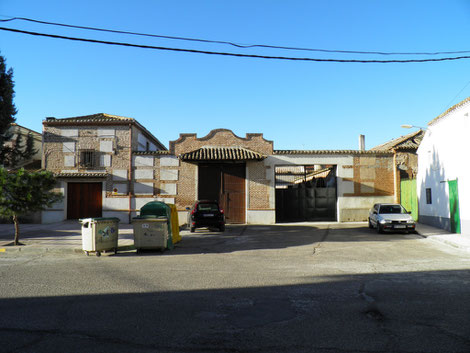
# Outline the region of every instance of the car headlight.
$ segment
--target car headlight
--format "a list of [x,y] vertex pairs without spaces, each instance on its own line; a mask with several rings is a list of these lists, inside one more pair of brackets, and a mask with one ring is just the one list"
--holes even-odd
[[382,224],[391,223],[391,221],[389,220],[382,219],[378,222]]
[[413,219],[409,220],[407,220],[408,225],[409,224],[411,224],[415,223]]

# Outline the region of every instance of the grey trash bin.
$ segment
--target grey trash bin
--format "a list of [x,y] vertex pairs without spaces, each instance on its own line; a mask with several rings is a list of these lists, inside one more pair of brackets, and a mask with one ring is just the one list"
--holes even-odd
[[113,251],[117,253],[118,244],[119,222],[119,218],[90,218],[80,219],[82,226],[82,247],[84,252],[89,256],[89,252],[95,252],[97,256],[100,256],[102,251]]
[[134,233],[134,246],[138,251],[142,249],[158,249],[163,251],[167,248],[168,236],[168,219],[164,217],[160,217],[152,215],[145,215],[132,218],[132,221]]

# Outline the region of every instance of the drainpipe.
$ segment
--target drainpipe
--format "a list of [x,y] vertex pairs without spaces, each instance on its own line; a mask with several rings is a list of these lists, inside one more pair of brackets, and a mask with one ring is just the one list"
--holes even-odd
[[129,224],[131,224],[132,214],[132,195],[131,191],[132,181],[132,124],[129,124],[129,157],[128,188],[128,207],[129,209],[128,214]]

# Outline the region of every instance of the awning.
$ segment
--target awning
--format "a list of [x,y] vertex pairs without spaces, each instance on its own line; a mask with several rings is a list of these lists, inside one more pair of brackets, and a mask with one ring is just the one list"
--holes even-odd
[[180,159],[186,161],[239,161],[256,160],[260,161],[266,158],[266,156],[260,153],[256,152],[240,147],[203,147],[193,151],[181,154],[179,156]]

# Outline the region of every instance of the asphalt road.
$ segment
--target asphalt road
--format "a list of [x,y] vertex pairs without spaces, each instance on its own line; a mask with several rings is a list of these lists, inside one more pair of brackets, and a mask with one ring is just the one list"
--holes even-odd
[[436,243],[413,234],[378,234],[364,227],[341,224],[298,224],[287,226],[228,226],[225,234],[198,230],[196,234],[183,233],[183,241],[172,251],[137,253],[133,251],[100,257],[50,252],[6,252],[0,254],[0,352],[325,352],[470,352],[470,259],[467,253]]

